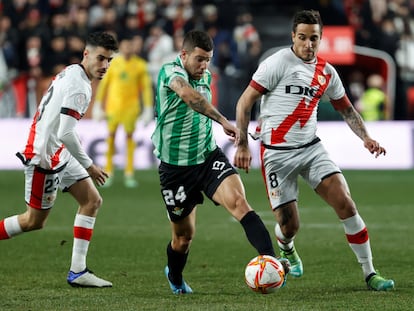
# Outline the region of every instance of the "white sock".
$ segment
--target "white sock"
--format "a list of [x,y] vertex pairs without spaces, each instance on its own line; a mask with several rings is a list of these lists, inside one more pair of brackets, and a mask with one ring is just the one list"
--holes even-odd
[[20,225],[18,221],[18,215],[13,215],[15,216],[8,217],[4,219],[4,226],[7,233],[10,238],[19,234],[23,232]]
[[372,260],[372,255],[369,238],[365,223],[358,213],[353,216],[343,220],[342,221],[345,232],[349,245],[353,251],[356,256],[359,263],[360,263],[365,277],[372,273],[375,273],[375,271]]
[[75,218],[74,227],[74,239],[73,244],[71,265],[70,270],[76,273],[83,271],[86,267],[86,258],[91,237],[92,237],[93,230],[96,218],[88,216],[77,214]]
[[292,238],[288,238],[284,236],[278,223],[276,223],[275,228],[275,233],[277,240],[278,245],[281,250],[285,251],[289,251],[293,249],[294,245],[294,237]]

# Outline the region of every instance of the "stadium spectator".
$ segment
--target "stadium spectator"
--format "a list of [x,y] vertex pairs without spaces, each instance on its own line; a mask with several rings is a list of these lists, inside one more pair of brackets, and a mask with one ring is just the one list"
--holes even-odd
[[62,34],[60,35],[56,35],[52,37],[50,41],[50,45],[45,52],[46,57],[42,58],[42,66],[43,70],[42,74],[47,77],[53,77],[65,68],[69,62],[69,51],[67,45],[66,36]]
[[78,37],[83,41],[86,39],[87,35],[89,32],[89,28],[88,23],[89,13],[87,9],[85,8],[79,7],[81,8],[73,8],[73,10],[70,15],[71,20],[70,25],[70,35]]
[[351,102],[356,103],[359,101],[363,94],[365,90],[365,78],[363,72],[360,70],[355,69],[349,74],[348,79],[348,98],[349,96]]
[[162,65],[163,57],[173,51],[173,41],[172,37],[165,32],[163,28],[164,22],[161,21],[151,26],[150,31],[148,36],[144,42],[144,53],[146,54],[148,61],[148,67],[152,80],[154,87],[156,86],[158,73]]
[[396,52],[400,44],[401,36],[397,31],[396,27],[391,18],[384,18],[381,22],[379,32],[379,36],[378,41],[377,48],[389,54],[391,58],[395,61],[396,57]]
[[226,118],[233,120],[235,119],[235,107],[230,99],[237,98],[235,94],[239,95],[237,87],[240,77],[240,66],[239,57],[237,49],[237,44],[233,37],[233,31],[227,28],[224,28],[219,18],[218,8],[213,4],[203,6],[203,29],[212,37],[215,47],[214,54],[211,63],[213,68],[211,69],[218,73],[217,89],[218,109]]
[[[318,7],[329,12],[328,22],[335,25],[345,23],[344,11],[347,15],[349,24],[355,28],[356,36],[356,44],[386,51],[396,60],[397,72],[393,119],[406,119],[406,89],[414,83],[414,71],[408,66],[411,58],[406,48],[410,48],[414,29],[412,3],[406,0],[353,0],[309,1],[301,0],[283,1],[276,7],[267,5],[267,1],[259,1],[252,3],[245,1],[240,5],[235,6],[233,1],[220,1],[208,2],[196,0],[161,0],[157,1],[143,0],[78,0],[74,1],[60,0],[47,1],[31,0],[9,0],[1,2],[1,15],[9,18],[11,23],[10,33],[17,33],[17,42],[12,40],[18,61],[16,64],[19,75],[13,80],[13,89],[16,93],[16,107],[25,106],[28,79],[25,47],[27,39],[33,36],[41,36],[42,48],[47,47],[55,31],[61,28],[51,26],[51,20],[57,15],[66,19],[64,27],[69,28],[71,36],[80,37],[83,41],[90,30],[107,30],[119,36],[124,32],[121,28],[127,16],[134,16],[137,27],[144,41],[148,38],[150,29],[155,24],[161,24],[165,32],[170,35],[179,30],[187,31],[192,27],[205,30],[212,25],[211,31],[234,31],[236,17],[242,12],[249,12],[257,21],[257,32],[261,34],[264,49],[269,43],[269,35],[279,41],[278,32],[284,25],[284,17],[295,7]],[[238,98],[241,89],[240,85],[244,79],[246,64],[246,54],[237,53],[238,47],[232,42],[229,54],[228,44],[221,45],[217,41],[230,37],[221,35],[215,38],[217,49],[212,66],[214,81],[214,96],[216,104],[225,115],[233,119],[235,106],[228,104],[228,99]],[[274,25],[264,24],[266,15],[276,14]],[[219,64],[224,65],[225,71],[213,69],[216,64],[216,59],[220,59]],[[36,93],[41,93],[43,86],[35,85]],[[206,11],[212,20],[206,23]],[[140,54],[148,61],[146,53]],[[28,114],[24,113],[19,115],[27,118]],[[258,50],[256,44],[251,51]],[[223,55],[228,57],[219,57],[218,52]],[[80,57],[71,57],[74,61]],[[252,67],[255,61],[253,56]]]
[[[252,75],[256,69],[262,52],[262,44],[259,33],[253,23],[253,17],[251,13],[247,12],[242,12],[238,17],[236,26],[234,29],[233,35],[237,45],[237,50],[239,62],[238,79],[236,79],[237,85],[237,97],[240,96],[241,92],[248,84]],[[256,110],[254,107],[251,115],[252,119],[256,119]],[[235,107],[233,107],[233,112],[231,116],[235,119]]]
[[113,4],[112,6],[114,9],[117,21],[122,22],[127,13],[127,10],[128,0],[113,0]]
[[275,255],[270,236],[263,222],[250,206],[246,199],[242,182],[237,172],[214,141],[212,130],[212,120],[221,124],[225,134],[238,141],[238,129],[228,121],[211,103],[211,93],[210,89],[211,75],[207,68],[213,54],[213,42],[206,32],[195,30],[185,34],[181,51],[175,61],[164,64],[160,71],[157,87],[156,117],[156,128],[152,136],[156,156],[161,160],[159,171],[162,196],[167,209],[172,231],[172,239],[167,246],[167,263],[165,273],[173,294],[190,294],[193,290],[184,280],[182,275],[188,256],[196,225],[196,206],[203,203],[203,193],[216,204],[224,206],[229,213],[241,223],[250,242],[260,254]]
[[125,139],[126,145],[125,154],[126,164],[124,168],[124,185],[129,188],[134,188],[138,186],[138,183],[134,177],[134,154],[136,146],[133,136],[136,127],[136,123],[139,116],[146,126],[153,118],[153,103],[154,99],[151,78],[148,72],[147,62],[135,53],[131,34],[120,38],[119,55],[114,58],[107,73],[98,85],[93,110],[93,119],[99,120],[105,117],[106,119],[108,130],[106,158],[106,164],[105,169],[109,176],[105,186],[112,186],[114,175],[114,169],[113,160],[115,153],[115,139],[118,128],[122,125],[126,135]]
[[42,51],[38,53],[43,53],[50,40],[50,30],[46,23],[43,20],[39,10],[36,8],[30,8],[27,13],[26,20],[21,24],[21,28],[19,34],[20,40],[19,44],[20,62],[20,68],[22,71],[26,71],[30,68],[27,67],[33,67],[33,64],[28,64],[29,58],[25,58],[29,52],[26,48],[28,45],[32,45],[27,41],[31,41],[35,38],[38,38],[40,42],[39,51]]
[[194,17],[193,15],[192,2],[191,0],[179,0],[175,5],[171,5],[166,9],[165,14],[163,18],[165,17],[166,22],[164,28],[167,34],[173,37],[177,33],[186,33],[191,30],[195,28]]
[[4,49],[0,49],[0,117],[15,117],[15,110],[13,94],[10,87],[9,78],[8,74],[9,70],[6,60],[5,54],[3,50]]
[[79,35],[75,32],[68,34],[67,41],[67,45],[69,57],[69,64],[73,64],[78,63],[81,61],[82,56],[82,52],[84,48],[84,37],[86,38],[84,34],[79,34]]
[[45,54],[45,47],[42,46],[42,38],[36,34],[31,36],[26,39],[26,56],[25,60],[27,64],[27,70],[25,75],[24,75],[21,83],[23,84],[21,89],[19,89],[18,95],[19,99],[17,107],[17,117],[28,117],[34,114],[37,108],[38,96],[41,92],[39,88],[40,86],[39,82],[42,78],[44,74]]
[[143,33],[139,28],[138,24],[138,20],[134,14],[126,14],[124,17],[120,35],[121,37],[124,36],[137,34],[141,34],[142,37]]
[[93,29],[101,29],[103,23],[104,23],[106,11],[111,8],[112,1],[110,0],[99,0],[95,2],[92,2],[90,7],[89,10],[88,27],[92,30]]
[[23,26],[27,17],[27,13],[31,6],[27,0],[18,0],[14,1],[5,1],[1,4],[3,5],[3,15],[10,17],[12,28],[16,29],[19,31],[23,30]]
[[9,70],[15,71],[18,66],[18,60],[16,48],[18,43],[19,37],[18,31],[12,27],[10,18],[4,15],[0,15],[0,46],[4,54],[5,61]]
[[152,25],[157,22],[157,15],[156,13],[157,9],[157,5],[154,1],[144,0],[138,0],[134,1],[129,1],[127,8],[127,14],[131,14],[137,17],[138,23],[138,28],[144,35],[146,37],[148,36],[149,30]]
[[58,10],[54,10],[54,13],[49,19],[50,36],[49,39],[60,36],[61,37],[67,37],[68,34],[71,26],[68,12],[67,11],[66,7],[63,7]]
[[16,44],[18,39],[18,35],[15,29],[11,28],[11,21],[9,17],[0,15],[0,118],[8,118],[16,116],[15,95],[14,94],[13,82],[18,73],[17,70],[18,60],[16,48]]
[[56,199],[58,188],[71,194],[79,205],[73,228],[74,236],[71,265],[66,281],[72,286],[79,287],[111,287],[112,283],[97,277],[87,268],[86,258],[98,211],[102,203],[102,199],[94,183],[103,185],[108,175],[92,161],[82,148],[75,130],[76,124],[85,113],[88,108],[91,97],[91,80],[102,79],[117,48],[117,42],[112,36],[102,33],[93,33],[88,37],[81,64],[76,64],[69,66],[55,78],[43,98],[35,115],[25,149],[16,154],[25,166],[25,198],[27,209],[24,213],[8,217],[0,221],[0,240],[9,239],[22,233],[43,228]]
[[275,232],[282,257],[287,258],[291,265],[291,275],[300,278],[303,274],[303,264],[294,245],[294,239],[299,229],[298,190],[298,176],[302,177],[326,203],[332,206],[343,225],[348,243],[361,266],[368,288],[379,291],[394,289],[394,281],[380,276],[374,268],[368,232],[365,224],[356,207],[340,169],[330,158],[316,134],[318,104],[322,96],[326,94],[334,107],[352,130],[363,142],[365,148],[377,157],[386,153],[385,149],[369,135],[361,117],[354,108],[347,96],[339,76],[334,67],[317,56],[322,34],[322,22],[318,11],[305,10],[295,13],[291,38],[293,43],[291,47],[282,49],[265,59],[259,66],[237,104],[237,125],[240,131],[240,140],[234,159],[235,166],[248,171],[251,161],[251,155],[248,145],[248,127],[251,108],[257,100],[261,99],[260,119],[261,125],[259,136],[261,140],[262,171],[271,207],[276,219]]
[[133,33],[132,36],[132,45],[134,54],[140,57],[146,61],[146,59],[144,56],[143,48],[144,44],[144,38],[142,34],[140,33]]
[[173,37],[173,44],[174,48],[172,52],[168,54],[164,55],[162,62],[163,63],[174,61],[179,54],[181,50],[184,37],[184,33],[180,32],[176,32]]
[[237,44],[238,53],[243,54],[248,53],[249,49],[254,48],[260,51],[261,47],[260,35],[257,30],[253,24],[253,15],[249,12],[244,12],[239,14],[237,20],[237,24],[233,31],[233,35],[235,40]]
[[124,18],[124,22],[122,28],[122,29],[119,35],[121,37],[131,37],[132,39],[132,43],[135,56],[136,55],[142,58],[146,61],[147,60],[146,55],[145,55],[143,50],[144,42],[144,35],[143,31],[140,30],[138,26],[138,20],[136,16],[137,15],[130,14],[126,14]]
[[355,107],[361,115],[365,121],[372,121],[389,120],[390,116],[390,109],[389,100],[384,90],[384,80],[381,75],[377,74],[373,74],[367,77],[367,87],[364,91],[359,101],[355,102]]

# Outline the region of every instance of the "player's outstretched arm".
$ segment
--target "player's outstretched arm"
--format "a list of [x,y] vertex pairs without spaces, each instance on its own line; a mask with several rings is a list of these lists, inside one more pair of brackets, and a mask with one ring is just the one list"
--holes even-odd
[[260,93],[250,86],[248,86],[243,93],[239,99],[237,104],[236,111],[236,122],[237,126],[240,131],[240,138],[234,158],[233,164],[237,167],[243,169],[248,173],[251,164],[252,158],[248,145],[248,126],[250,121],[251,111],[254,104],[260,97],[262,95]]
[[214,106],[210,104],[204,96],[194,89],[192,87],[184,78],[180,77],[176,77],[171,80],[170,87],[190,108],[200,113],[221,124],[225,133],[229,136],[238,144],[239,138],[239,130],[224,117]]
[[339,111],[344,119],[345,121],[355,134],[362,139],[364,143],[364,147],[368,149],[370,153],[375,154],[376,159],[381,154],[385,155],[387,150],[383,147],[375,140],[370,137],[367,130],[361,115],[357,112],[353,106],[348,107]]

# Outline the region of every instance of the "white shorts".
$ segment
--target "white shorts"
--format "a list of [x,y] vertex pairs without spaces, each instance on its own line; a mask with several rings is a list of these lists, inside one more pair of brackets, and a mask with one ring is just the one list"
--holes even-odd
[[38,166],[30,165],[25,167],[25,198],[26,204],[33,208],[40,209],[49,209],[53,206],[57,196],[58,187],[63,191],[67,191],[68,188],[76,182],[89,177],[86,169],[81,166],[77,160],[72,157],[63,169],[58,169],[54,171],[45,169]]
[[268,149],[261,145],[262,172],[266,183],[268,196],[272,209],[276,209],[281,205],[290,202],[298,200],[299,191],[298,186],[298,176],[301,176],[314,190],[318,186],[323,179],[333,174],[342,172],[338,166],[330,159],[329,155],[320,141],[314,144],[306,147],[295,149],[281,150]]

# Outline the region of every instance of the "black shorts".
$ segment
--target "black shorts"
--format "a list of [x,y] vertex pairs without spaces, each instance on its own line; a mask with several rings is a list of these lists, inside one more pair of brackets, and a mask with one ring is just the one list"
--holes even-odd
[[221,149],[217,148],[209,156],[204,163],[192,166],[181,166],[171,165],[161,161],[159,168],[159,172],[161,188],[161,194],[164,200],[171,221],[175,222],[189,215],[193,209],[197,204],[201,204],[204,200],[202,192],[217,205],[212,198],[216,190],[225,178],[234,174],[238,174],[237,170],[231,165],[228,159]]

